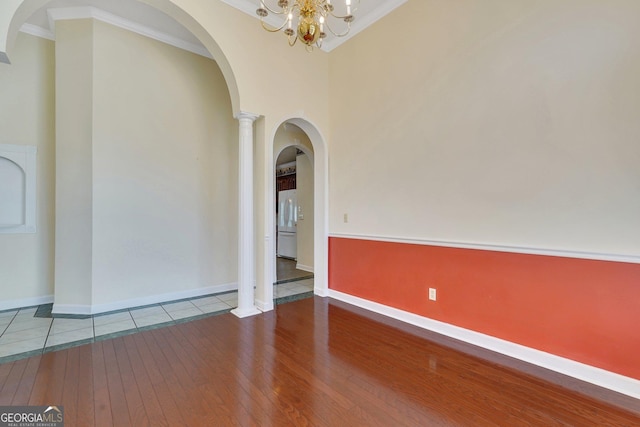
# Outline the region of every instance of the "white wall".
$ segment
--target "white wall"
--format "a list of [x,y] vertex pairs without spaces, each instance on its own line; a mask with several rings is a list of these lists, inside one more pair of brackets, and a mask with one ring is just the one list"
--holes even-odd
[[[640,66],[640,2],[626,0],[460,1],[410,1],[330,54],[331,109],[330,232],[339,233],[495,244],[640,256],[640,131],[638,85]],[[349,213],[349,223],[343,223],[343,213]]]
[[95,46],[94,193],[94,304],[102,304],[124,299],[234,283],[237,275],[237,123],[232,116],[228,90],[217,66],[213,61],[113,27],[97,21]]
[[93,154],[93,94],[94,80],[93,65],[94,24],[91,19],[71,21],[59,21],[56,30],[56,67],[55,71],[56,85],[56,222],[55,247],[55,305],[89,306],[92,300],[93,260]]
[[[301,45],[290,48],[281,34],[270,34],[265,32],[254,18],[220,1],[198,0],[141,0],[174,18],[194,33],[218,61],[227,83],[231,89],[234,115],[242,111],[256,114],[260,116],[255,126],[255,192],[257,271],[257,286],[263,289],[270,284],[271,272],[266,247],[273,243],[270,220],[266,213],[272,212],[264,195],[269,193],[268,184],[271,180],[272,156],[271,134],[286,118],[299,118],[310,124],[324,136],[329,136],[329,94],[328,55],[320,50],[308,55]],[[4,56],[5,51],[11,59],[15,37],[19,28],[34,11],[47,4],[47,0],[11,0],[0,3],[0,23],[0,61]],[[323,145],[320,151],[319,163],[326,166],[327,156]],[[287,90],[282,90],[281,80],[286,75]],[[321,226],[324,234],[326,220],[321,220]],[[292,64],[298,64],[297,71],[292,71]],[[323,165],[321,176],[326,176]],[[324,188],[325,182],[324,178],[320,184]]]
[[130,305],[210,292],[218,286],[234,286],[237,274],[237,123],[232,116],[228,90],[218,67],[213,61],[92,19],[57,22],[57,57],[58,183],[55,312],[98,312]]
[[0,309],[39,303],[53,294],[54,200],[54,81],[53,77],[54,57],[54,47],[52,42],[23,34],[19,34],[11,65],[0,64],[0,144],[33,145],[37,147],[37,234],[0,234]]
[[313,272],[314,266],[314,196],[313,165],[309,157],[305,154],[301,154],[296,157],[296,174],[297,196],[298,206],[302,209],[301,213],[303,217],[298,216],[297,233],[297,268],[300,269]]

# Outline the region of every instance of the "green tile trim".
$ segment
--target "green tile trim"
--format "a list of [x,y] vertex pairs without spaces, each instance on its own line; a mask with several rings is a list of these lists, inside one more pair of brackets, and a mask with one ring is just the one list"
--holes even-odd
[[311,274],[307,276],[298,277],[289,279],[285,279],[274,282],[274,285],[278,285],[286,283],[288,283],[305,280],[312,279],[315,277],[313,276],[315,275]]
[[64,319],[76,319],[81,320],[91,318],[95,316],[91,315],[86,315],[66,314],[57,314],[51,313],[51,317],[55,319],[57,318]]
[[97,342],[106,340],[120,337],[137,333],[140,331],[136,328],[132,328],[134,329],[129,329],[115,332],[94,337],[94,342]]
[[34,313],[34,317],[39,318],[50,318],[52,317],[52,313],[53,303],[48,303],[50,304],[43,304],[39,306],[38,307],[35,314]]
[[47,353],[71,348],[76,347],[95,342],[95,338],[89,338],[81,340],[50,346],[45,346],[43,353]]
[[142,332],[144,331],[158,329],[174,325],[177,323],[173,320],[169,321],[168,321],[156,324],[148,325],[141,327],[137,327],[138,332]]
[[[46,347],[26,352],[0,357],[0,364],[7,363],[33,356],[38,356],[47,353],[71,348],[146,331],[163,328],[206,318],[231,313],[232,307],[209,313],[204,313],[197,315],[180,319],[163,322],[156,324],[138,327],[85,339]],[[181,299],[172,301],[122,309],[112,311],[93,315],[76,315],[52,314],[50,318],[73,319],[81,319],[97,318],[108,315],[124,312],[131,312],[136,310],[185,301],[191,301],[203,298],[228,294],[236,292],[238,290],[233,290],[218,293],[203,295],[198,297]],[[311,291],[304,293],[282,297],[275,299],[275,306],[305,298],[313,297],[314,293]],[[0,311],[0,314],[12,312],[17,314],[21,310],[33,308],[37,308],[36,313],[40,312],[43,313],[53,305],[50,304],[41,304],[43,305],[17,308]],[[298,278],[279,282],[278,284],[305,280],[314,277],[313,276],[308,277]]]
[[303,299],[309,298],[314,296],[314,292],[312,291],[308,291],[310,292],[306,292],[298,294],[281,297],[274,300],[275,305],[280,305],[286,303]]
[[0,358],[0,364],[12,362],[29,357],[42,355],[43,351],[43,349],[38,349],[30,351],[1,357]]

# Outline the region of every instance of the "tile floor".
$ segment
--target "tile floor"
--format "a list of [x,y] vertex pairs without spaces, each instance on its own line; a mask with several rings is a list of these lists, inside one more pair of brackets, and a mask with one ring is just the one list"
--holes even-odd
[[[198,319],[204,317],[228,312],[237,305],[237,291],[184,300],[176,301],[96,315],[89,318],[50,318],[34,317],[38,306],[0,312],[0,363],[7,362],[30,356],[142,331]],[[313,290],[313,278],[275,285],[274,296],[277,305],[309,295]]]

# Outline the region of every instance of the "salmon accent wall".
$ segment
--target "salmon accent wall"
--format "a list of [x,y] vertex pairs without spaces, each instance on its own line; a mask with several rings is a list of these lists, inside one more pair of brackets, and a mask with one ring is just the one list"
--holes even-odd
[[[329,288],[388,306],[495,337],[640,380],[640,264],[512,253],[331,237],[329,241]],[[437,301],[428,301],[429,287],[437,288]]]

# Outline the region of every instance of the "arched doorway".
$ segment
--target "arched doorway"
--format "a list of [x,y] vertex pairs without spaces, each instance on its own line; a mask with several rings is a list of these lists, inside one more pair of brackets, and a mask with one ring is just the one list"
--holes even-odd
[[[300,145],[300,149],[312,160],[313,182],[313,293],[319,296],[328,296],[328,236],[327,213],[327,178],[328,170],[327,153],[325,140],[318,128],[306,118],[293,117],[281,121],[274,128],[268,141],[269,145],[266,150],[269,179],[267,183],[266,206],[265,216],[267,224],[271,224],[267,234],[273,237],[268,242],[265,252],[264,263],[265,269],[261,272],[264,276],[266,286],[257,289],[257,301],[266,303],[259,305],[261,310],[265,311],[273,309],[273,283],[277,281],[276,264],[276,210],[275,203],[276,181],[276,162],[278,154],[284,146],[276,147],[276,135],[279,129],[285,124],[295,126],[304,134],[309,146]],[[297,145],[293,143],[288,145]]]
[[306,296],[313,292],[314,250],[314,208],[313,159],[313,147],[307,135],[298,127],[290,123],[284,123],[278,129],[274,143],[275,172],[276,188],[275,195],[276,220],[275,231],[276,251],[274,300],[276,304]]

